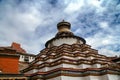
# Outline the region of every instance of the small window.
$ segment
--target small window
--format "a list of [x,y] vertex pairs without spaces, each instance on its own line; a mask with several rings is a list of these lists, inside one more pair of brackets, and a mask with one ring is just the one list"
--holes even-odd
[[25,62],[29,62],[29,57],[27,56],[25,56],[24,60]]

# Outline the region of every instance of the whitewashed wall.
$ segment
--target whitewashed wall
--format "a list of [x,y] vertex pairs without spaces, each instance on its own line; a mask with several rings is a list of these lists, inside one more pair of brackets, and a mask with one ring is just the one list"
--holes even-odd
[[[26,55],[20,55],[19,60],[21,62],[26,62],[24,60]],[[29,62],[32,62],[35,58],[32,56],[28,56]]]
[[60,38],[62,39],[57,39],[51,43],[55,46],[59,46],[63,44],[69,44],[69,45],[73,44],[77,42],[77,39],[75,38]]
[[59,77],[48,79],[46,80],[120,80],[120,76],[114,75],[112,75],[108,74],[110,75],[97,76],[90,76],[82,77],[78,77],[64,76]]
[[24,55],[20,55],[19,61],[24,62],[24,58],[25,56]]
[[31,56],[29,56],[29,62],[33,62],[31,61],[35,60],[35,58]]
[[46,80],[62,80],[61,76],[59,76],[54,78],[48,79]]
[[109,74],[107,75],[108,79],[109,80],[120,80],[120,75],[115,75]]
[[38,71],[37,69],[32,69],[34,70],[31,70],[25,73],[26,74],[30,74],[34,73]]
[[77,67],[81,69],[89,68],[92,66],[90,65],[85,64],[81,64]]

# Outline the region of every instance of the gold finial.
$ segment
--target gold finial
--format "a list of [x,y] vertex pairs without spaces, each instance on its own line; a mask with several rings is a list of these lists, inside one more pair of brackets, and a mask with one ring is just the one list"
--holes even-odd
[[61,32],[70,31],[71,24],[68,22],[67,22],[63,19],[62,21],[57,24],[58,31]]

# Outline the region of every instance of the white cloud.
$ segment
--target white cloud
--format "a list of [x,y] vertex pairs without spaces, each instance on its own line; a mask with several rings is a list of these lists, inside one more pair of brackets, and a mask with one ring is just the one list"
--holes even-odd
[[95,35],[91,37],[91,36],[87,38],[86,37],[87,44],[92,45],[93,48],[96,48],[103,45],[101,42],[105,39],[105,36],[101,33],[99,33]]
[[105,49],[101,49],[100,48],[99,53],[104,55],[111,56],[109,57],[119,56],[120,53],[118,52],[116,52],[111,50]]
[[[114,12],[110,12],[109,8],[111,9],[112,7],[109,7],[111,3],[110,0],[107,1],[103,0],[63,0],[61,3],[61,0],[60,0],[56,3],[49,3],[51,2],[44,0],[46,1],[35,0],[37,1],[24,1],[20,3],[19,4],[14,1],[4,2],[4,4],[0,3],[0,45],[6,45],[6,46],[10,45],[13,41],[15,41],[21,44],[29,53],[33,53],[37,54],[43,47],[46,41],[53,37],[56,33],[54,32],[57,32],[56,26],[57,22],[61,21],[64,19],[70,21],[73,29],[77,35],[84,35],[81,37],[86,37],[87,43],[91,45],[93,48],[103,47],[110,44],[114,45],[116,44],[120,44],[120,38],[119,34],[120,30],[118,23],[116,23],[120,21],[113,22],[115,18],[114,19],[114,14],[118,13],[119,11],[119,5],[115,6],[114,7],[115,8]],[[107,51],[110,52],[110,55],[114,55],[114,50],[110,51],[107,49],[103,50],[103,48],[100,49],[100,50],[102,54],[108,54]],[[112,4],[115,5],[115,2]],[[104,1],[104,6],[103,4]],[[85,36],[88,35],[87,37]]]
[[[41,19],[39,19],[39,17],[35,16],[33,14],[25,13],[25,14],[16,14],[16,18],[15,19],[17,20],[16,23],[20,24],[20,25],[18,25],[20,27],[20,26],[25,29],[27,29],[28,31],[34,31],[38,26],[39,24],[42,23],[42,20]],[[21,25],[22,25],[22,26]]]
[[117,38],[115,36],[107,35],[106,33],[106,35],[103,33],[99,32],[99,33],[91,37],[91,36],[87,38],[86,39],[87,42],[90,46],[91,44],[93,48],[96,48],[104,46],[110,44],[116,44],[116,41],[115,43],[114,38]]
[[64,2],[67,3],[67,7],[65,9],[65,13],[66,13],[70,14],[79,10],[80,10],[80,9],[83,5],[84,4],[84,0],[72,0],[68,2]]
[[91,0],[90,3],[91,4],[97,7],[100,7],[100,1],[98,0]]
[[[24,43],[26,44],[23,44],[23,48],[25,48],[27,51],[31,53],[35,53],[36,54],[39,53],[40,50],[42,50],[45,47],[45,43],[52,38],[51,37],[53,37],[54,34],[50,33],[44,35],[39,37],[39,38],[35,39],[32,40],[32,39],[28,41],[26,40]],[[48,35],[49,34],[49,35]],[[27,44],[27,45],[26,45]]]
[[100,27],[104,29],[109,28],[108,22],[104,22],[106,21],[102,22],[99,22]]

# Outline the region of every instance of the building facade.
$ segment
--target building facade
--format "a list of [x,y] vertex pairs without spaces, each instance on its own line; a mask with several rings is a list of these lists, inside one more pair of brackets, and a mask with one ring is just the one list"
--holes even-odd
[[35,55],[34,54],[30,54],[26,52],[22,47],[21,49],[21,45],[18,43],[13,42],[11,46],[9,47],[12,49],[16,50],[16,54],[20,55],[19,60],[21,62],[25,62],[29,63],[33,61],[35,59]]
[[42,50],[41,51],[37,56],[29,65],[26,69],[22,70],[22,71],[29,79],[34,80],[120,80],[120,66],[111,60],[111,58],[104,55],[99,54],[97,50],[91,48],[91,46],[86,44],[86,42],[84,38],[77,36],[72,33],[70,29],[71,28],[71,24],[68,22],[63,21],[57,24],[58,33],[55,36],[55,37],[45,43],[46,48]]
[[[5,73],[18,74],[19,72],[19,64],[18,66],[19,60],[19,55],[13,54],[15,55],[11,54],[0,54],[0,67],[1,73]],[[13,65],[14,65],[14,66],[13,67]]]
[[[27,76],[26,78],[24,75],[20,73],[20,70],[22,70],[26,68],[27,66],[28,68],[29,63],[35,59],[35,55],[26,53],[26,52],[25,50],[21,48],[20,44],[13,42],[11,46],[4,47],[0,47],[0,80],[27,80]],[[22,59],[21,57],[22,55]]]

